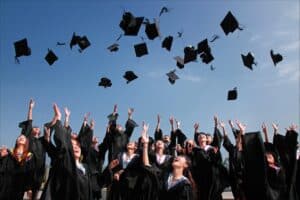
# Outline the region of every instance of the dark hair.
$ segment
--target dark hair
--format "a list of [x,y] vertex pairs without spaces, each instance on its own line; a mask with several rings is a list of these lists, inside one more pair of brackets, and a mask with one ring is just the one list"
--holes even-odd
[[186,178],[187,177],[191,185],[193,191],[196,191],[196,184],[193,178],[191,171],[192,163],[190,158],[185,155],[182,156],[185,158],[187,164],[187,168],[184,169],[183,174]]
[[[23,135],[19,135],[17,139],[16,140],[15,145],[13,150],[12,155],[21,165],[23,165],[28,157],[29,155],[30,157],[29,146],[29,139]],[[26,142],[25,143],[23,152],[21,158],[21,160],[18,159],[17,152],[18,143],[17,145],[18,138],[21,136],[24,136],[26,138]]]

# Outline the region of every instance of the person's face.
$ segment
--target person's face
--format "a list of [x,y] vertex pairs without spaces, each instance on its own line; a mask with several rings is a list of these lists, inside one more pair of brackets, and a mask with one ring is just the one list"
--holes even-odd
[[186,143],[186,147],[187,153],[191,153],[193,149],[193,148],[195,145],[194,146],[194,141],[192,140],[188,140]]
[[272,154],[271,153],[267,153],[265,154],[268,164],[275,164],[275,160]]
[[17,144],[20,145],[25,145],[27,140],[27,139],[24,135],[20,135],[17,139]]
[[127,145],[127,150],[130,151],[128,150],[135,151],[136,147],[136,146],[135,142],[129,142]]
[[187,162],[185,158],[186,157],[181,156],[177,156],[173,161],[172,163],[172,167],[175,168],[183,168],[183,169],[187,168]]
[[35,137],[38,137],[40,134],[40,128],[38,127],[33,127],[32,130],[31,134]]
[[155,144],[156,149],[164,149],[164,142],[162,140],[158,140]]
[[205,136],[207,137],[207,144],[211,144],[212,142],[212,136],[210,135]]
[[207,141],[207,139],[206,135],[202,134],[200,134],[198,138],[198,141],[200,145],[205,145]]
[[79,142],[75,139],[71,139],[71,141],[73,149],[74,156],[75,160],[81,159],[80,158],[81,154],[81,150]]
[[123,131],[123,127],[119,124],[117,124],[116,128],[119,132]]
[[163,138],[163,142],[165,143],[169,143],[170,141],[170,137],[167,135],[166,134]]

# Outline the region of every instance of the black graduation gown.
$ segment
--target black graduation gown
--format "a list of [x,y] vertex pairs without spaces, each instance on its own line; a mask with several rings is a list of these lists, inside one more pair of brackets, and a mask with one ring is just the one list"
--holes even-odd
[[50,200],[62,199],[87,200],[92,199],[92,195],[88,168],[84,165],[86,173],[84,174],[76,167],[73,150],[71,142],[70,128],[68,129],[62,126],[61,122],[57,121],[53,128],[55,132],[54,134],[55,148],[53,144],[50,149],[49,145],[46,149],[51,151],[50,156],[51,158],[52,166],[50,174],[42,195],[41,200],[45,199]]
[[19,127],[23,129],[22,130],[21,133],[26,136],[29,140],[29,151],[33,153],[35,156],[36,160],[36,164],[35,169],[30,177],[31,177],[31,182],[29,187],[34,191],[37,191],[44,180],[45,170],[46,153],[44,147],[42,143],[43,137],[41,137],[37,138],[31,135],[32,127],[32,120],[27,120],[20,123],[19,122]]
[[116,159],[119,153],[124,151],[126,150],[126,146],[130,139],[135,127],[131,122],[130,124],[130,120],[131,119],[127,120],[125,127],[125,131],[119,132],[113,125],[111,128],[109,132],[107,132],[103,140],[103,144],[102,145],[105,152],[108,150],[108,160],[109,164],[112,160]]
[[242,152],[243,151],[238,151],[238,150],[231,142],[228,136],[225,136],[224,139],[223,145],[226,150],[229,154],[229,176],[230,184],[232,191],[233,194],[235,198],[242,198],[244,195],[243,183],[244,167]]
[[8,155],[4,157],[0,157],[0,176],[1,180],[0,189],[0,199],[3,200],[22,200],[24,195],[24,193],[28,188],[28,186],[30,183],[29,177],[33,172],[35,168],[35,159],[33,154],[27,158],[24,162],[24,163],[17,162],[15,158],[13,157],[11,152],[10,151]]

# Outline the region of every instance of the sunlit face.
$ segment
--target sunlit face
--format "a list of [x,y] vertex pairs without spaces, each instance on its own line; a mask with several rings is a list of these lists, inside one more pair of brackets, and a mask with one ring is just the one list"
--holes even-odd
[[187,168],[188,165],[187,164],[186,158],[182,156],[178,156],[173,160],[172,165],[172,167],[175,168],[183,168],[183,169]]
[[164,147],[164,144],[162,140],[158,140],[157,142],[156,140],[155,147],[157,150],[160,149],[164,149],[165,145]]
[[81,155],[81,150],[79,142],[75,139],[71,139],[71,142],[73,149],[74,156],[75,160],[79,160]]
[[212,136],[210,135],[205,136],[207,137],[207,142],[206,142],[208,145],[212,143]]
[[206,135],[202,134],[201,133],[198,137],[198,141],[200,146],[206,145],[207,141],[207,139]]
[[38,137],[40,134],[40,128],[38,127],[33,127],[31,133],[34,137]]
[[27,138],[23,135],[20,135],[17,139],[17,145],[26,145]]
[[275,160],[273,155],[271,153],[267,153],[265,154],[268,164],[275,164]]
[[134,150],[132,151],[136,150],[136,146],[135,142],[129,142],[127,145],[127,150]]

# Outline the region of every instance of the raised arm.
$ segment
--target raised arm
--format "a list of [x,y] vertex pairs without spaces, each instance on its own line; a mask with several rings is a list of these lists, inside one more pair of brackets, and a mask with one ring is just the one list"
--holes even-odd
[[174,132],[174,118],[172,115],[169,119],[170,124],[171,128],[171,132]]
[[68,128],[70,123],[69,124],[70,120],[70,116],[71,112],[66,106],[64,109],[65,115],[65,119],[64,124],[65,128]]
[[194,125],[194,140],[196,144],[198,144],[198,140],[199,134],[198,129],[199,131],[199,123],[196,122]]
[[264,122],[262,125],[262,130],[264,134],[265,142],[268,143],[269,143],[268,134],[267,126],[266,126]]
[[146,166],[150,166],[149,158],[148,154],[148,150],[149,138],[148,133],[149,125],[144,123],[143,121],[142,129],[141,138],[142,138],[143,148],[143,164]]
[[239,129],[239,133],[237,138],[236,141],[236,145],[239,151],[242,151],[243,149],[242,138],[245,133],[246,129],[246,125],[242,124],[241,122],[237,121],[237,125]]
[[224,139],[223,143],[223,147],[228,151],[230,156],[232,156],[234,152],[232,151],[234,151],[234,147],[229,138],[225,128],[225,124],[224,122],[220,122],[220,126],[222,129]]
[[155,140],[157,141],[158,140],[162,140],[163,139],[163,135],[161,130],[160,127],[160,116],[158,113],[157,118],[157,123],[154,135]]
[[220,149],[222,140],[222,136],[221,133],[218,128],[219,120],[217,115],[215,115],[214,118],[214,133],[213,140],[211,144],[211,146],[218,147],[218,149]]
[[278,132],[279,128],[279,125],[274,123],[272,123],[272,126],[274,131],[274,135],[276,135],[280,132]]
[[33,99],[30,99],[28,112],[27,119],[28,120],[32,120],[33,117],[32,116],[33,109],[35,105],[35,103]]

